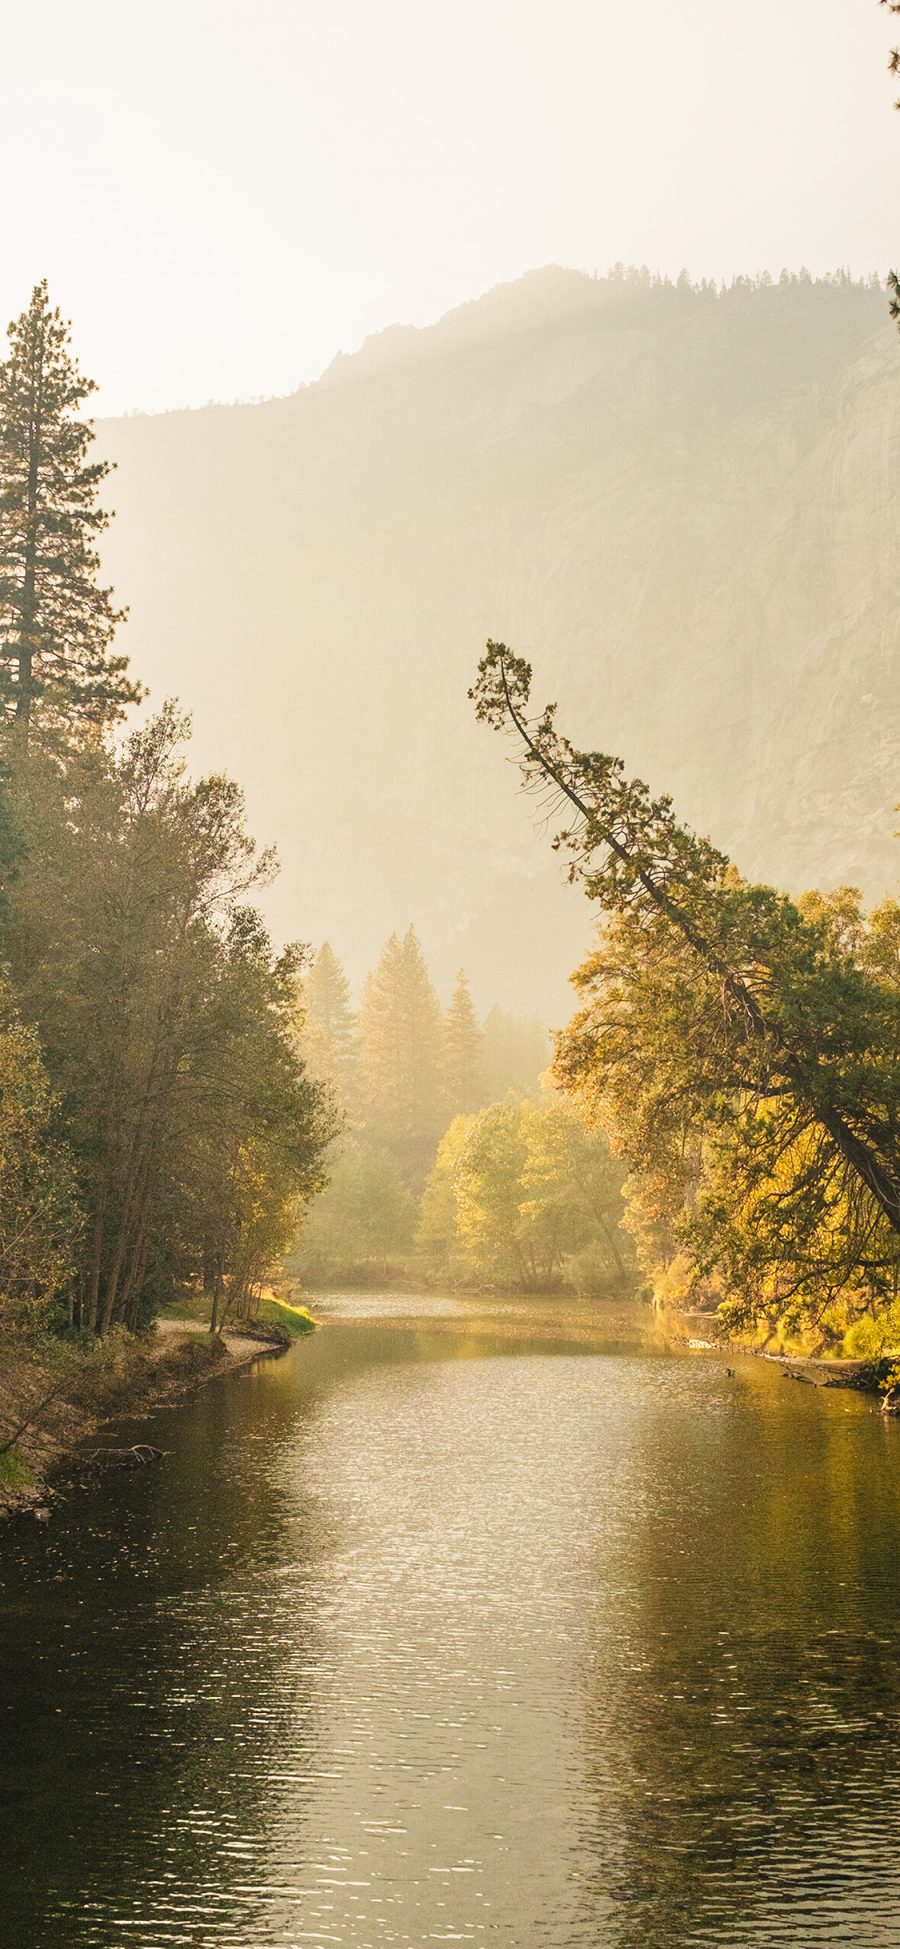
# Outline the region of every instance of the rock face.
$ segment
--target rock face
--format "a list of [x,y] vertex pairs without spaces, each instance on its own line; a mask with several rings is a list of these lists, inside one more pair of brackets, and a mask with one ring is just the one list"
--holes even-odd
[[389,932],[414,919],[441,980],[465,962],[481,998],[566,1016],[565,976],[590,941],[590,910],[567,888],[494,737],[474,725],[465,693],[485,637],[501,637],[534,660],[536,700],[555,696],[574,741],[616,752],[751,873],[793,888],[851,882],[878,896],[895,880],[900,568],[900,347],[880,291],[837,281],[701,292],[547,269],[501,289],[423,331],[393,329],[291,399],[105,423],[100,444],[119,465],[106,561],[120,597],[131,604],[128,648],[157,700],[174,691],[197,711],[196,761],[226,765],[246,783],[255,830],[277,840],[284,868],[270,911],[278,931],[332,942],[359,976]]

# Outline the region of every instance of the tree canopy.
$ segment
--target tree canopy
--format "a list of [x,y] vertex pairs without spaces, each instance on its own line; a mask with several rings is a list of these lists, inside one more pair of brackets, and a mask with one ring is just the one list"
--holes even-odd
[[110,725],[141,692],[127,674],[127,657],[111,652],[112,638],[125,613],[115,608],[110,591],[99,584],[96,540],[110,519],[97,500],[109,464],[88,459],[94,429],[78,412],[95,387],[82,376],[70,350],[70,332],[58,309],[51,309],[46,281],[35,286],[28,308],[9,327],[9,354],[0,367],[0,708],[23,724],[68,737]]

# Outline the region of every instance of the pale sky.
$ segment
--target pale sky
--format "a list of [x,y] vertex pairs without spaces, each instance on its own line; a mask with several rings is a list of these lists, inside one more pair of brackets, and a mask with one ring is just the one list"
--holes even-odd
[[249,0],[48,0],[4,10],[0,175],[4,188],[0,315],[18,313],[41,275],[72,320],[84,368],[102,382],[98,413],[284,393],[317,376],[333,356],[391,322],[425,323],[494,284],[551,261],[602,272],[617,260],[717,277],[783,267],[884,272],[899,254],[900,120],[887,67],[892,21],[870,0],[618,0]]

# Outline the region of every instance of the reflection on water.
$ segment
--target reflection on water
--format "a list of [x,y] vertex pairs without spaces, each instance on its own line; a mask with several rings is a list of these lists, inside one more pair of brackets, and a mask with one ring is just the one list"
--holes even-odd
[[900,1945],[898,1710],[900,1706],[900,1432],[852,1394],[783,1386],[778,1370],[746,1359],[730,1381],[721,1360],[669,1350],[631,1315],[552,1301],[479,1308],[464,1301],[354,1295],[321,1301],[322,1330],[283,1361],[216,1385],[153,1424],[169,1455],[162,1471],[110,1477],[35,1534],[16,1534],[2,1545],[0,1780],[5,1881],[0,1936],[18,1949],[220,1949],[362,1949],[453,1942],[561,1949]]

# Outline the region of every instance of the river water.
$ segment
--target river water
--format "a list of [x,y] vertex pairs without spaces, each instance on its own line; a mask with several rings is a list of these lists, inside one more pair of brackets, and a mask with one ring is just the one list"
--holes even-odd
[[493,1949],[894,1948],[900,1944],[900,1430],[854,1394],[789,1384],[771,1364],[743,1358],[731,1380],[721,1358],[667,1346],[642,1313],[551,1301],[485,1308],[459,1299],[333,1296],[319,1305],[323,1329],[293,1350],[153,1418],[151,1438],[169,1452],[159,1470],[110,1475],[57,1509],[46,1528],[19,1525],[0,1544],[0,1846],[4,1858],[0,1942],[17,1949],[410,1949],[437,1943],[493,1945]]

